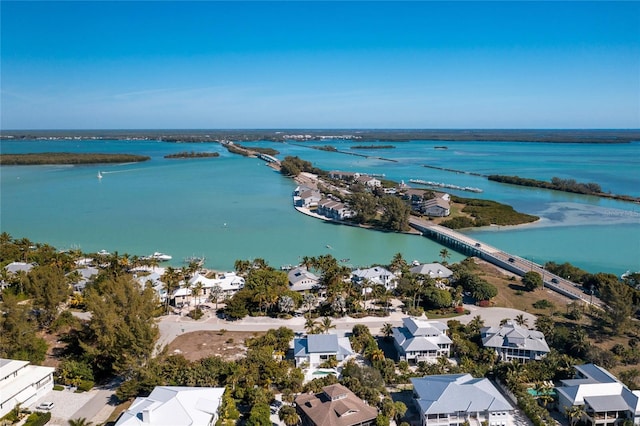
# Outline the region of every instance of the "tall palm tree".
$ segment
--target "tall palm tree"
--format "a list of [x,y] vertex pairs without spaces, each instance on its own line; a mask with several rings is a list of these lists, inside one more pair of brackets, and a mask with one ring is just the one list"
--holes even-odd
[[404,259],[401,253],[396,253],[392,259],[390,265],[389,263],[389,268],[392,272],[396,273],[397,272],[403,272],[407,269],[408,265],[406,261]]
[[439,253],[440,256],[442,260],[442,263],[447,263],[447,259],[450,258],[450,254],[448,250],[445,248],[443,248]]
[[307,317],[304,327],[308,334],[314,334],[316,333],[318,329],[318,325],[315,320],[309,317]]
[[385,323],[381,329],[382,334],[384,335],[385,339],[389,339],[390,337],[393,333],[393,325],[389,323]]
[[583,407],[581,406],[572,406],[570,407],[565,407],[565,412],[568,418],[569,418],[570,424],[572,426],[581,418],[584,413]]
[[469,334],[473,335],[475,334],[479,334],[482,327],[484,327],[484,320],[478,315],[477,315],[473,317],[473,319],[468,323],[467,327]]
[[193,287],[196,298],[196,305],[201,303],[201,301],[200,297],[203,291],[204,286],[202,282],[198,281]]
[[217,312],[218,306],[218,302],[223,292],[222,288],[217,284],[216,284],[211,287],[209,295],[209,299],[210,301],[215,302],[215,308]]

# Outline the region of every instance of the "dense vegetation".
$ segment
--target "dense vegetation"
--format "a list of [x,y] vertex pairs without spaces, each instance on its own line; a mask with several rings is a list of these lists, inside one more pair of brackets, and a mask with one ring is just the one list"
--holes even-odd
[[533,222],[539,219],[539,217],[518,212],[513,209],[513,207],[490,200],[474,199],[451,196],[451,200],[456,203],[461,203],[465,205],[461,212],[467,213],[473,217],[457,217],[443,221],[441,225],[454,229],[473,227],[487,226],[492,224],[499,225],[515,225]]
[[51,152],[46,153],[10,154],[0,154],[0,165],[37,165],[60,164],[89,164],[112,163],[122,163],[147,161],[151,157],[138,155],[124,154],[81,153]]
[[486,178],[490,180],[503,183],[562,191],[566,192],[604,197],[629,201],[640,201],[640,198],[623,195],[604,193],[600,185],[592,182],[586,183],[582,183],[578,182],[573,179],[562,179],[557,177],[553,177],[550,182],[543,181],[515,176],[490,175]]
[[177,153],[165,155],[164,158],[172,159],[179,158],[204,158],[219,157],[220,154],[217,152],[196,152],[192,151],[190,152],[185,151]]
[[[219,424],[223,426],[241,424],[270,424],[268,405],[276,393],[282,393],[284,400],[290,402],[298,392],[318,392],[322,386],[339,381],[331,375],[303,384],[303,374],[286,355],[294,333],[283,327],[246,340],[247,356],[232,362],[213,356],[190,362],[180,355],[152,354],[158,333],[154,317],[165,312],[151,288],[142,288],[133,280],[129,270],[137,261],[127,255],[105,255],[97,279],[82,293],[71,294],[70,285],[74,280],[75,260],[86,255],[78,251],[60,252],[50,246],[12,237],[3,232],[0,236],[0,267],[17,260],[36,264],[30,272],[1,277],[9,286],[0,293],[0,356],[42,362],[47,349],[42,333],[56,332],[66,345],[56,372],[56,382],[89,389],[95,381],[116,375],[124,380],[116,395],[123,400],[148,394],[157,385],[226,387]],[[571,265],[548,263],[546,269],[562,276],[570,273],[572,279],[598,292],[608,305],[607,310],[590,309],[575,302],[548,315],[539,315],[534,325],[520,314],[515,319],[516,323],[542,331],[552,350],[545,359],[524,364],[499,362],[494,351],[482,347],[480,333],[484,323],[479,315],[465,325],[454,319],[447,321],[455,364],[442,357],[435,363],[420,363],[412,370],[407,362],[388,359],[378,343],[389,340],[393,327],[386,323],[378,340],[363,323],[355,325],[350,334],[351,346],[367,360],[364,364],[351,362],[344,365],[340,382],[381,412],[377,424],[386,426],[392,418],[400,425],[408,408],[389,396],[390,386],[408,383],[410,378],[434,374],[470,373],[476,377],[495,377],[518,398],[518,404],[536,425],[552,425],[546,405],[550,403],[545,381],[556,381],[571,377],[575,363],[593,362],[606,368],[623,367],[617,376],[633,390],[639,387],[640,337],[633,323],[640,300],[640,292],[632,287],[638,277],[631,273],[624,283],[611,274],[589,274]],[[296,309],[305,313],[309,333],[325,333],[334,328],[330,316],[386,315],[392,298],[403,301],[405,312],[412,315],[435,309],[450,312],[461,303],[463,291],[480,301],[493,298],[498,291],[480,275],[479,268],[471,258],[450,267],[454,271],[455,287],[443,287],[429,277],[410,273],[408,264],[398,252],[385,267],[402,275],[394,293],[381,286],[350,280],[350,270],[329,255],[302,258],[302,263],[321,277],[318,288],[300,296],[289,292],[285,274],[270,267],[262,260],[236,261],[236,271],[246,277],[245,289],[227,301],[226,313],[238,319],[242,310],[248,315],[288,316]],[[178,271],[168,267],[164,278],[168,289],[187,281],[192,271],[188,266]],[[66,305],[82,308],[91,313],[91,319],[82,322],[65,310]],[[290,426],[299,423],[293,411],[283,410],[281,416]],[[608,350],[594,343],[610,340],[616,334],[616,343]],[[531,286],[537,287],[538,277],[531,275]],[[444,248],[440,254],[444,263],[449,255]],[[526,389],[536,389],[538,398],[531,396]]]
[[281,163],[281,173],[285,175],[294,177],[298,175],[302,172],[307,172],[316,174],[321,176],[325,176],[328,174],[324,170],[314,167],[309,161],[303,160],[296,156],[287,156]]

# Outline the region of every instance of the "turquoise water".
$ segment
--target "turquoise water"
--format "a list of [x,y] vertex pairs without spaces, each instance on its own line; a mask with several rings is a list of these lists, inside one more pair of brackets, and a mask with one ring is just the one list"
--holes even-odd
[[[5,166],[0,169],[0,228],[13,236],[49,243],[59,248],[79,247],[85,251],[109,250],[141,255],[159,251],[174,255],[174,265],[191,255],[205,256],[210,268],[231,269],[236,259],[264,258],[273,266],[297,263],[301,257],[328,253],[354,266],[387,263],[398,251],[408,260],[434,261],[443,247],[423,237],[386,233],[330,224],[299,214],[292,208],[290,195],[296,184],[265,166],[263,162],[230,154],[218,144],[168,143],[150,141],[1,141],[2,153],[59,151],[136,153],[152,156],[151,162],[120,165],[60,166]],[[539,223],[520,228],[505,227],[469,231],[475,238],[536,261],[571,262],[592,272],[603,271],[619,274],[627,270],[640,270],[640,208],[635,204],[494,183],[480,177],[424,168],[424,164],[487,174],[510,174],[547,180],[554,176],[596,182],[611,192],[640,196],[640,142],[621,145],[415,141],[395,144],[395,149],[352,152],[397,160],[393,162],[309,149],[308,145],[326,145],[330,143],[306,143],[302,146],[265,142],[247,143],[274,147],[282,153],[277,156],[297,155],[321,168],[385,174],[388,179],[407,181],[414,178],[483,188],[483,194],[456,193],[460,195],[487,198],[511,204],[519,210],[544,217]],[[219,158],[182,160],[163,159],[165,154],[191,150],[219,152]],[[350,142],[331,142],[340,149],[349,150]],[[452,253],[451,261],[462,260],[462,255]],[[448,150],[433,150],[436,145],[448,145]],[[100,170],[104,177],[99,181],[96,176]]]

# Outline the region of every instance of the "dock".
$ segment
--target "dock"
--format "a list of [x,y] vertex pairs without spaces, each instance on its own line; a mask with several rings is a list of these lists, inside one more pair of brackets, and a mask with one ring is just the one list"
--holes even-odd
[[412,216],[408,219],[411,226],[425,236],[468,256],[474,256],[484,260],[496,266],[520,276],[531,271],[536,272],[541,275],[544,287],[575,300],[579,300],[587,304],[602,308],[606,305],[598,298],[592,294],[585,294],[580,285],[569,280],[546,271],[543,266],[524,258],[503,251],[451,229],[435,224],[423,219]]

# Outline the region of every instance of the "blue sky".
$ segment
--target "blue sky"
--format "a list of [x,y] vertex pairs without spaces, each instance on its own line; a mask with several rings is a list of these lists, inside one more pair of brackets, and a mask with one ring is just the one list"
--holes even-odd
[[249,128],[640,128],[640,2],[361,2],[147,2],[1,2],[0,128],[7,129]]

